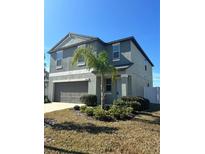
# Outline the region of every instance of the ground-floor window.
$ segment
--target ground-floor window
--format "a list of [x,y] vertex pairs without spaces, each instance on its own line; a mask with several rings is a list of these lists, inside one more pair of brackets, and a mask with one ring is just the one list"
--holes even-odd
[[106,92],[111,92],[112,88],[111,79],[109,78],[110,79],[106,79],[106,90],[105,88]]

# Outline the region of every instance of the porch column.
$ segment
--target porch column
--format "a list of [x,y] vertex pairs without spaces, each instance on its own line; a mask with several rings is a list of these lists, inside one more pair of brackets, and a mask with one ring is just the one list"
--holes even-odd
[[127,96],[128,94],[128,74],[122,74],[121,77],[121,89],[122,91],[121,92],[122,96]]

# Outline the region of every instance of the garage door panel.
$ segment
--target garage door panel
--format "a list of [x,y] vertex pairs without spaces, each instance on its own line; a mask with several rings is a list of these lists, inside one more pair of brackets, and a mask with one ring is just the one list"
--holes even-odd
[[60,83],[56,83],[55,86],[55,96],[54,101],[59,102],[65,102],[76,103],[80,103],[80,98],[83,94],[84,95],[88,93],[88,82],[86,81],[82,81],[84,82],[74,82]]

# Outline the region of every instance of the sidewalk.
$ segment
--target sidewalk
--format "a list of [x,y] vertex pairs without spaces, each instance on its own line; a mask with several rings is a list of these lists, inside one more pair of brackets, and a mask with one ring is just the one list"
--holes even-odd
[[52,112],[55,111],[64,109],[68,108],[72,108],[76,105],[77,105],[81,106],[85,104],[70,103],[65,103],[57,102],[53,102],[51,103],[44,104],[44,113]]

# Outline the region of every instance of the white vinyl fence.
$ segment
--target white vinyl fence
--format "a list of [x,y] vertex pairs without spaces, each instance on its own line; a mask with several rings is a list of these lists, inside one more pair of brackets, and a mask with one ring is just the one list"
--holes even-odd
[[44,81],[44,96],[48,96],[48,85],[49,87],[48,81]]
[[160,104],[160,87],[144,87],[144,97],[150,100],[151,103]]

